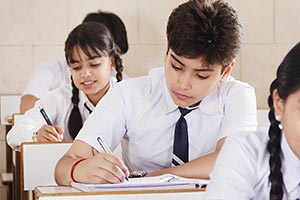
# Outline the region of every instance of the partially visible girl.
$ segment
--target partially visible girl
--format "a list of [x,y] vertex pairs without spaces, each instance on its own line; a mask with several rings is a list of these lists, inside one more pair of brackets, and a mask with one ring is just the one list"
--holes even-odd
[[259,199],[257,200],[267,199],[275,200],[284,199],[295,200],[300,198],[300,43],[298,43],[286,56],[278,68],[276,78],[272,83],[270,87],[270,94],[268,102],[270,108],[269,115],[270,126],[268,131],[263,131],[256,133],[245,133],[242,137],[240,134],[232,137],[228,137],[218,157],[211,175],[211,180],[207,189],[205,199]]
[[[70,33],[65,43],[65,57],[70,68],[72,83],[51,91],[47,96],[39,100],[32,109],[28,110],[20,122],[12,127],[7,136],[7,142],[12,148],[16,148],[23,142],[33,141],[48,142],[61,141],[59,140],[70,141],[74,139],[85,121],[96,105],[115,83],[122,80],[122,75],[123,67],[119,52],[119,49],[113,40],[108,29],[104,25],[93,22],[87,22],[79,25]],[[54,125],[48,125],[40,112],[41,107],[45,110]],[[111,71],[113,67],[117,70],[116,77],[111,77]]]

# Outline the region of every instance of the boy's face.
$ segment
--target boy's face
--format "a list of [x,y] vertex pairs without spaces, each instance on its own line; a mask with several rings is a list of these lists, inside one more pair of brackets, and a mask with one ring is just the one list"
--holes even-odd
[[209,66],[205,66],[201,58],[194,59],[190,59],[185,57],[177,56],[170,48],[166,58],[165,73],[167,86],[173,100],[175,104],[181,107],[190,107],[195,106],[206,96],[212,92],[217,85],[229,75],[231,70],[232,64],[225,69],[221,74],[222,68],[221,64],[217,64]]

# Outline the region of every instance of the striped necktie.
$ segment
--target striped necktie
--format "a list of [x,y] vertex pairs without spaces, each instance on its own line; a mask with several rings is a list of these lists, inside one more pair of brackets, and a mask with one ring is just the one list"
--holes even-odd
[[176,124],[174,136],[173,152],[172,161],[172,166],[175,166],[183,164],[187,162],[188,162],[189,158],[188,159],[189,153],[188,134],[187,125],[186,121],[184,117],[187,114],[193,110],[190,110],[186,109],[179,107],[178,107],[181,113],[181,115],[179,119]]
[[84,106],[89,112],[90,115],[92,112],[92,111],[87,105],[87,101],[86,103],[85,101]]

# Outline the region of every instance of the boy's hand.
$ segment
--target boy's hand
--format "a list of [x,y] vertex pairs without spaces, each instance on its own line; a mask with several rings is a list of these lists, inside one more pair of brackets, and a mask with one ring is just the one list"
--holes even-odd
[[73,171],[73,176],[76,181],[84,183],[119,183],[124,181],[125,177],[129,177],[129,172],[127,168],[121,160],[121,159],[114,155],[113,154],[105,153],[100,152],[94,156],[89,158],[86,160],[81,162],[77,165]]
[[54,126],[47,125],[43,125],[37,132],[35,137],[38,142],[51,142],[62,141],[63,139],[63,131],[60,127],[56,125]]

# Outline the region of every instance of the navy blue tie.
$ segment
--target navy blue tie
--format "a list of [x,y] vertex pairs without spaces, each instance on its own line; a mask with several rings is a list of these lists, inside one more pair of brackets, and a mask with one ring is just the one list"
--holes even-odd
[[183,164],[189,161],[189,153],[188,134],[187,125],[186,121],[184,117],[185,115],[192,111],[192,110],[185,109],[180,107],[178,107],[181,113],[181,115],[179,119],[176,124],[174,136],[173,153],[172,161],[172,165],[175,166]]

